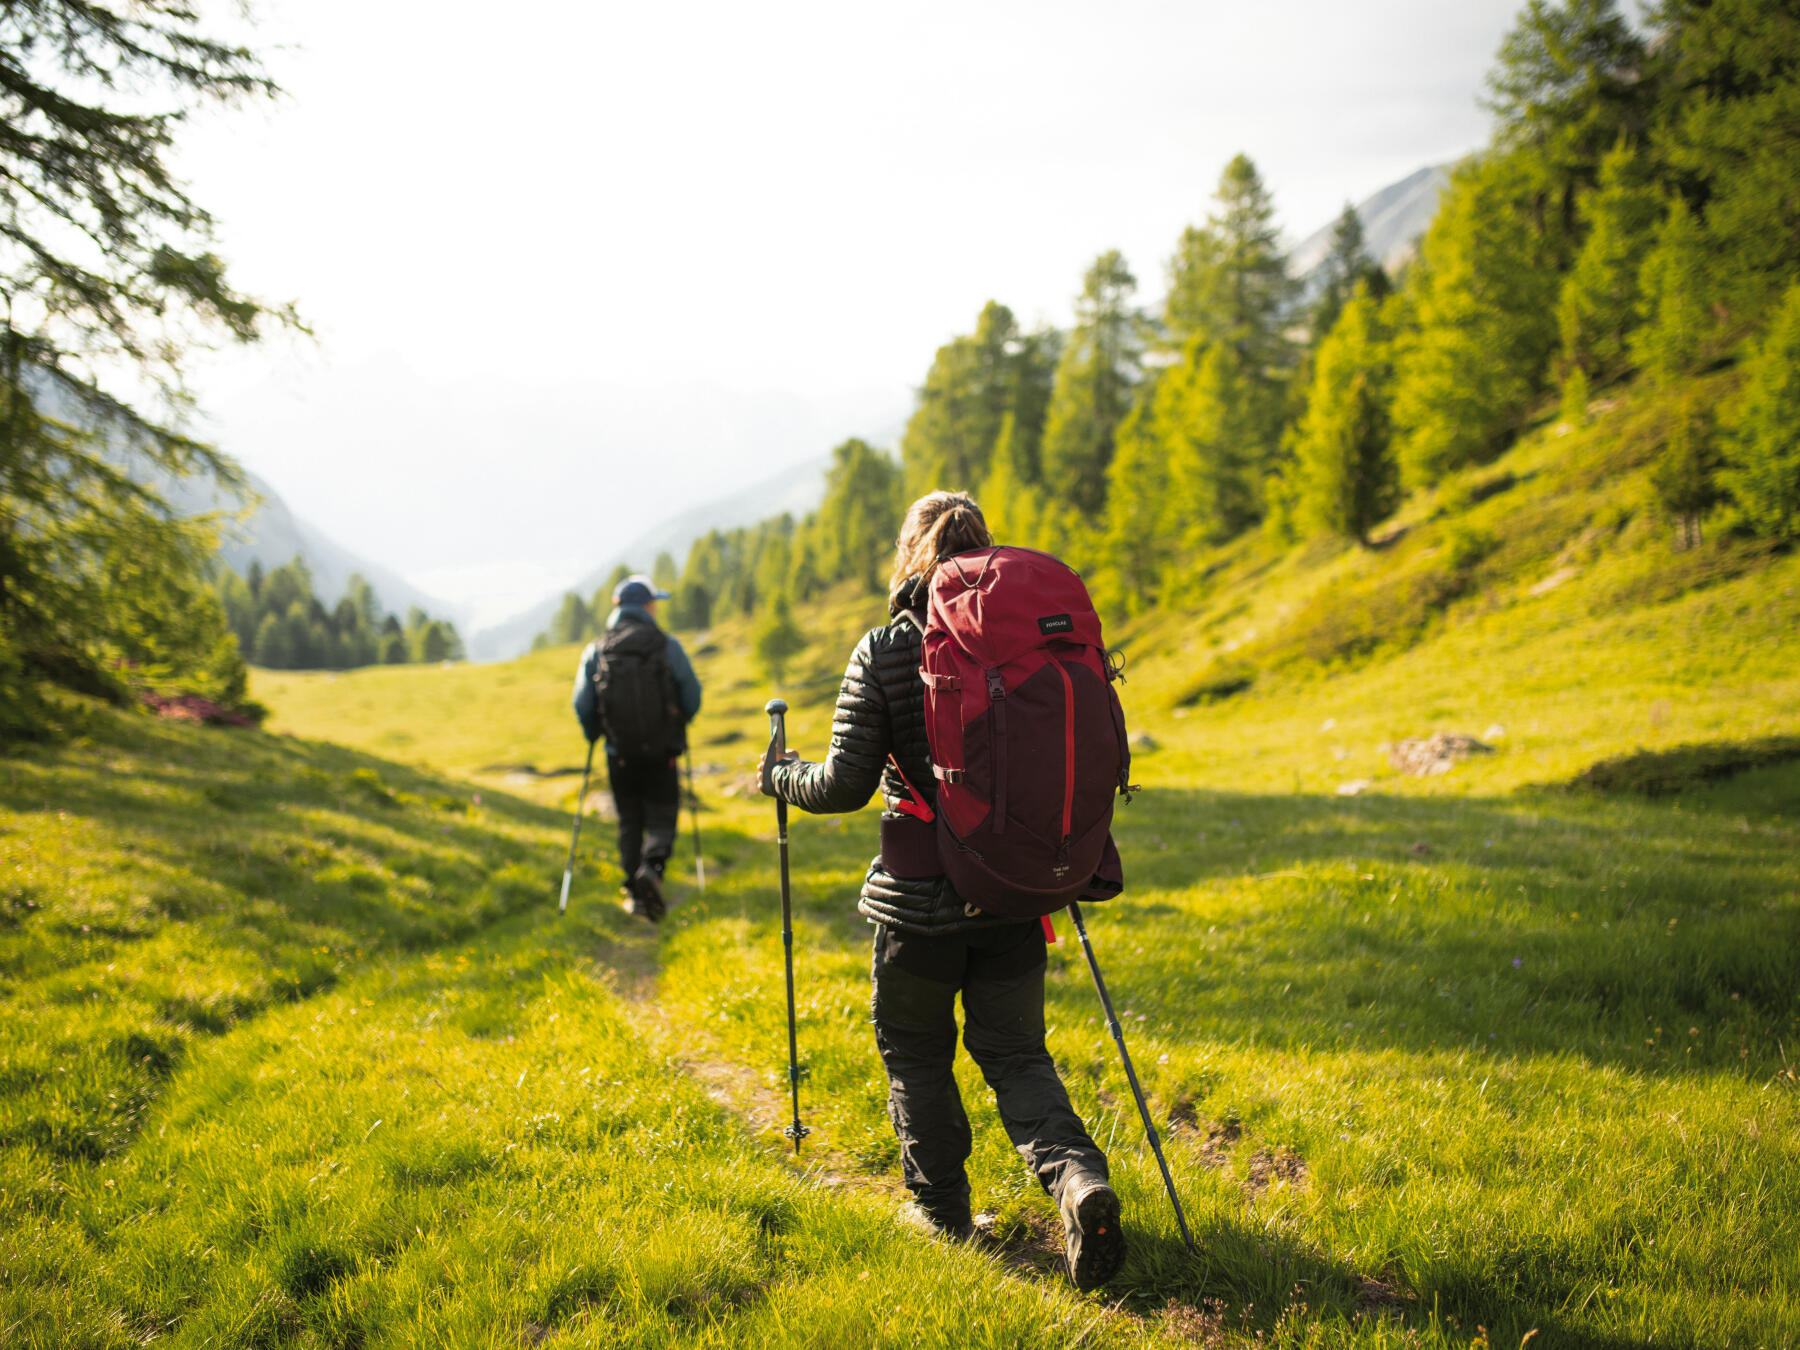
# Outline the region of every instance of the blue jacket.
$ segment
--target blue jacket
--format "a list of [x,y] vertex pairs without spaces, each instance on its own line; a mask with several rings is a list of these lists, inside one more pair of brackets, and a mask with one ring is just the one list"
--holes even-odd
[[[574,711],[588,740],[593,742],[602,736],[597,694],[593,679],[598,656],[598,643],[590,643],[583,653],[575,682],[572,700]],[[701,708],[702,689],[679,639],[666,634],[668,664],[676,684],[684,716],[690,723]],[[622,622],[639,622],[654,625],[654,618],[640,606],[628,605],[615,608],[609,616],[606,626],[608,632]]]

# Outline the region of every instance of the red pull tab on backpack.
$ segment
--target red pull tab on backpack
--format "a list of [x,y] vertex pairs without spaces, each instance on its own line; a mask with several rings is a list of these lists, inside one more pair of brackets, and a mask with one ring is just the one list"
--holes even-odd
[[1046,914],[1039,917],[1047,944],[1055,944],[1058,940],[1050,915]]
[[935,813],[930,805],[924,801],[898,763],[894,755],[890,753],[888,760],[898,774],[910,795],[911,800],[897,800],[894,804],[896,810],[924,822],[929,823],[935,820]]

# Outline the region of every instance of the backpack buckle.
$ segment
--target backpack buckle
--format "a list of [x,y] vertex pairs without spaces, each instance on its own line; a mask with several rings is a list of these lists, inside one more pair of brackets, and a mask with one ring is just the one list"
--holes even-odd
[[986,673],[987,690],[990,701],[995,702],[1004,700],[1006,695],[1003,677],[998,669],[989,669]]

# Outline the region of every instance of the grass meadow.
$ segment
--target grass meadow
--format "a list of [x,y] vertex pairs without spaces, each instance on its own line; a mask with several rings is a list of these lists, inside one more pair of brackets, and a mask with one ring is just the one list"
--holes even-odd
[[[821,756],[841,663],[880,604],[841,594],[803,615],[814,639],[778,688],[749,665],[741,623],[689,638],[708,697],[693,734],[709,886],[697,891],[685,834],[667,921],[654,929],[619,912],[609,826],[590,817],[569,917],[554,910],[584,747],[567,706],[573,647],[498,666],[257,675],[271,733],[212,733],[91,710],[85,736],[0,761],[0,1342],[24,1346],[1080,1345],[1085,1346],[1800,1346],[1800,759],[1708,782],[1681,780],[1683,745],[1721,756],[1800,731],[1800,557],[1753,555],[1726,539],[1685,554],[1571,467],[1580,432],[1546,433],[1411,512],[1373,553],[1239,548],[1216,557],[1205,601],[1121,626],[1141,795],[1118,813],[1129,892],[1088,919],[1201,1248],[1184,1251],[1067,922],[1049,963],[1050,1044],[1124,1194],[1132,1255],[1111,1288],[1079,1296],[1056,1271],[1054,1211],[1025,1175],[966,1061],[976,1205],[997,1215],[992,1247],[945,1248],[894,1225],[899,1173],[867,1011],[868,934],[853,899],[875,844],[875,814],[792,821],[805,1152],[784,1152],[785,1054],[773,809],[741,784],[766,735],[765,698],[791,700],[790,744]],[[1435,778],[1399,775],[1382,746],[1436,730],[1472,734],[1493,747]],[[1668,796],[1570,788],[1583,769],[1642,750],[1676,777]],[[1407,577],[1437,574],[1455,557],[1461,589],[1409,628]]]

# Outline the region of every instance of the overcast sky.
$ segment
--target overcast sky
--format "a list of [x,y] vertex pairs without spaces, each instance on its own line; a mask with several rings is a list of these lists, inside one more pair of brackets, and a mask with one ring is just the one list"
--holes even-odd
[[1240,149],[1254,158],[1296,240],[1385,184],[1479,146],[1487,131],[1476,96],[1518,0],[1009,3],[845,4],[377,3],[372,0],[257,0],[257,40],[288,95],[279,103],[205,118],[189,130],[181,159],[243,287],[298,304],[318,336],[210,363],[197,380],[214,436],[326,532],[444,597],[479,603],[489,619],[561,585],[658,519],[821,453],[846,435],[892,436],[936,348],[996,297],[1029,321],[1065,322],[1083,270],[1100,250],[1122,248],[1151,302],[1181,227],[1203,217],[1222,165]]

